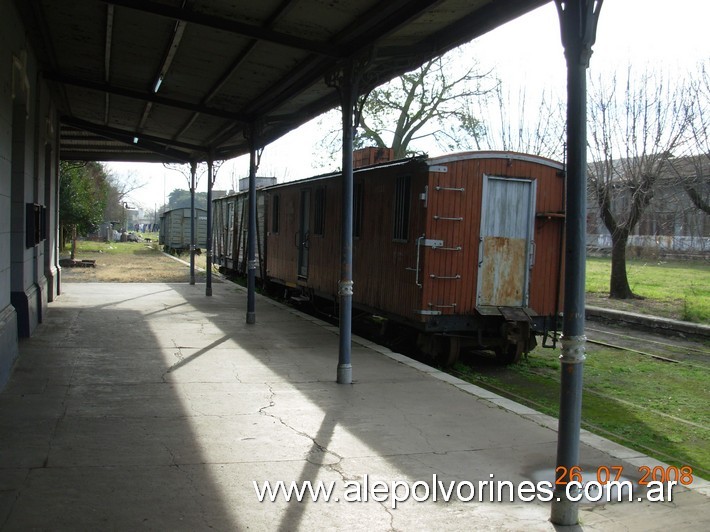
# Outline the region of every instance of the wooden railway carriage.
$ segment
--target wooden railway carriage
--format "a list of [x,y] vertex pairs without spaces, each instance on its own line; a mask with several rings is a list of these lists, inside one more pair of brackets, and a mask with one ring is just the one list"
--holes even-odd
[[[354,235],[353,268],[355,306],[408,324],[420,330],[421,347],[451,363],[463,345],[473,344],[494,349],[503,362],[513,362],[532,346],[535,333],[545,334],[556,324],[561,299],[564,204],[564,177],[562,164],[540,157],[506,152],[471,152],[428,159],[416,158],[389,162],[355,170],[354,181]],[[341,175],[333,174],[267,188],[267,279],[301,289],[304,295],[336,298],[340,269]]]
[[[247,248],[248,226],[248,195],[245,191],[229,195],[213,200],[213,262],[223,272],[232,272],[241,275],[247,275]],[[256,258],[258,266],[256,272],[257,278],[263,278],[265,271],[265,222],[267,211],[266,196],[261,190],[257,190],[257,227]]]

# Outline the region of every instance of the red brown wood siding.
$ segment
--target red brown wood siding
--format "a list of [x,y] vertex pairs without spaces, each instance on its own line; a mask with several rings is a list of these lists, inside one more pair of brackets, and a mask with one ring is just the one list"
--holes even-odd
[[[430,171],[425,160],[417,159],[406,163],[398,162],[356,171],[354,181],[363,187],[361,235],[354,239],[353,262],[354,293],[353,300],[356,305],[413,321],[425,321],[428,317],[420,311],[439,311],[445,315],[475,315],[483,175],[536,180],[536,194],[534,239],[536,246],[535,262],[531,270],[529,306],[537,315],[555,314],[561,279],[560,243],[562,236],[564,182],[559,173],[559,164],[528,156],[474,153],[428,160],[430,165],[445,167],[446,172]],[[334,298],[337,293],[341,263],[341,176],[334,175],[275,186],[269,189],[267,205],[272,208],[275,195],[279,197],[279,231],[274,233],[270,216],[267,240],[268,276],[288,285],[301,286],[318,294]],[[324,188],[326,224],[322,235],[311,234],[309,241],[309,267],[307,276],[298,276],[298,257],[297,236],[300,226],[301,195],[303,190],[311,190],[310,228],[314,227],[315,213],[314,200],[318,188]],[[408,233],[406,240],[394,240],[395,193],[399,176],[410,176]],[[417,238],[423,235],[428,239],[442,240],[444,249],[421,246],[419,279],[424,287],[417,287]]]
[[[426,164],[419,159],[405,163],[389,165],[356,172],[354,182],[362,185],[362,220],[360,236],[353,240],[353,253],[354,303],[360,306],[411,319],[419,299],[419,289],[416,284],[414,268],[416,264],[416,239],[423,230],[423,216],[419,196],[426,184]],[[292,286],[304,286],[320,295],[335,296],[340,278],[342,193],[341,176],[333,176],[277,186],[269,190],[269,206],[273,201],[273,196],[279,195],[280,211],[279,230],[277,234],[271,231],[271,220],[267,239],[268,261],[268,276]],[[309,239],[309,270],[306,278],[297,276],[298,252],[295,242],[299,224],[301,190],[310,189],[313,197],[317,187],[325,187],[326,224],[323,235],[311,235]],[[394,195],[398,176],[411,176],[408,236],[407,241],[395,241],[393,237],[394,223]],[[311,226],[315,215],[312,203]]]
[[[539,315],[553,314],[557,309],[558,286],[561,281],[560,262],[560,244],[562,235],[564,182],[555,163],[546,164],[531,157],[518,158],[514,155],[497,155],[473,154],[470,158],[462,154],[458,159],[442,157],[430,160],[430,164],[446,167],[446,172],[430,172],[429,177],[429,195],[426,228],[426,238],[444,240],[444,248],[456,248],[461,245],[461,252],[427,247],[424,252],[422,276],[424,280],[421,303],[421,309],[439,311],[446,315],[475,313],[481,221],[482,184],[484,174],[499,177],[530,179],[537,181],[535,229],[534,236],[536,251],[535,261],[531,270],[529,307]],[[461,277],[457,279],[431,278],[438,277]]]

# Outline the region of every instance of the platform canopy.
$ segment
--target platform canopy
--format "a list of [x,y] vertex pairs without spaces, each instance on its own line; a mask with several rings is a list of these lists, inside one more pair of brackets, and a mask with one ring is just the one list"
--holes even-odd
[[362,90],[374,87],[543,4],[546,0],[59,0],[21,0],[16,2],[41,53],[42,74],[57,91],[61,121],[61,155],[63,159],[161,162],[205,160],[211,150],[217,160],[249,153],[245,132],[256,123],[264,145],[340,103],[336,90],[325,81],[351,59],[364,67]]

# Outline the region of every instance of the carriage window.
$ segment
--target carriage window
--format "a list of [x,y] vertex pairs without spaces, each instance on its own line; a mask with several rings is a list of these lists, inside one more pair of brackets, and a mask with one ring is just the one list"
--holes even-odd
[[361,235],[363,216],[363,184],[360,182],[354,184],[353,195],[353,237],[360,237]]
[[272,199],[272,213],[271,228],[271,232],[275,234],[279,232],[280,207],[280,199],[279,195],[274,195]]
[[410,176],[401,176],[397,178],[394,202],[394,216],[393,239],[405,241],[408,239],[410,202]]
[[314,218],[313,235],[324,236],[325,220],[325,197],[326,187],[319,187],[315,189],[314,206]]

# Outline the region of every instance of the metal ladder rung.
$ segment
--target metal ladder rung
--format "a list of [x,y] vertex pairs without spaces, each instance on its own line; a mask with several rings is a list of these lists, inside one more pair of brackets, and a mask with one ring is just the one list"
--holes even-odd
[[462,246],[450,247],[436,246],[438,247],[436,247],[431,248],[435,250],[448,251],[462,251]]
[[447,305],[436,305],[430,302],[429,301],[428,306],[431,308],[454,308],[458,305],[455,303],[454,303]]
[[430,274],[429,277],[433,279],[444,280],[456,280],[461,279],[461,275],[459,274],[454,275],[456,276],[441,276],[433,274]]
[[436,191],[452,191],[465,192],[465,188],[464,187],[458,188],[446,187],[442,187],[437,185],[435,188]]
[[443,217],[438,215],[434,215],[433,219],[435,220],[454,221],[462,221],[465,219],[462,217]]

